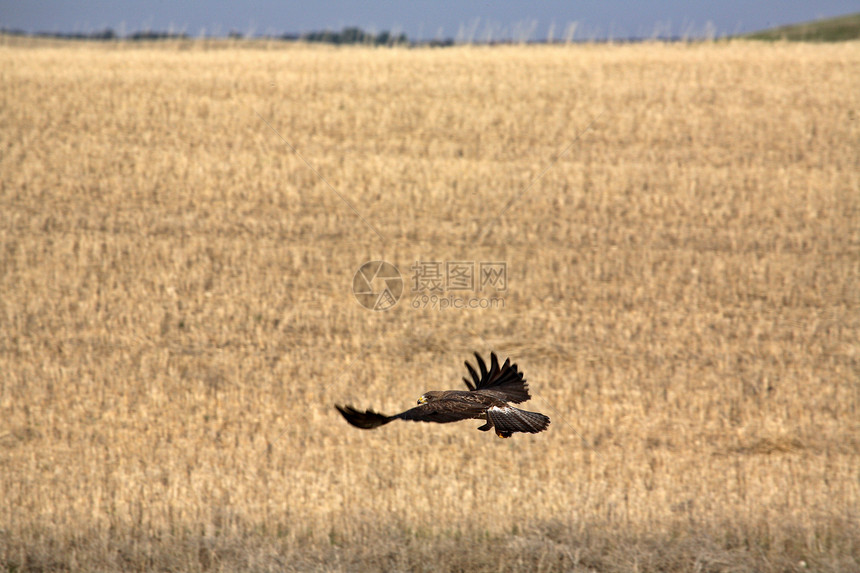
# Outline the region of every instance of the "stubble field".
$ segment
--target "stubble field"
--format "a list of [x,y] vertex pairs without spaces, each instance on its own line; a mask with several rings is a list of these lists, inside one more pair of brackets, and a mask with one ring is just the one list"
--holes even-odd
[[[136,46],[5,41],[0,58],[0,570],[90,570],[741,571],[860,570],[860,45],[724,44],[401,49],[336,49],[236,43]],[[481,421],[441,425],[396,423],[371,432],[349,427],[332,406],[341,402],[391,413],[410,407],[424,390],[457,388],[474,351],[510,356],[524,371],[534,398],[523,406],[553,418],[548,432],[503,439],[475,430]],[[443,294],[503,300],[492,308],[425,308],[414,278],[416,263],[505,262],[507,287]],[[355,270],[372,259],[391,261],[404,275],[404,297],[394,309],[377,313],[360,307],[352,291]]]

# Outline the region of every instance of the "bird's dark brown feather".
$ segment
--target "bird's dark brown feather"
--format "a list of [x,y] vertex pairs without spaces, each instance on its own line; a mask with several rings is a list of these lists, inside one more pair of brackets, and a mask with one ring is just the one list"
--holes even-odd
[[520,403],[530,399],[528,384],[523,377],[522,373],[518,372],[516,364],[511,364],[508,358],[500,369],[496,354],[491,352],[491,367],[489,372],[481,356],[475,353],[481,373],[481,378],[477,379],[477,374],[467,361],[466,365],[475,380],[475,392],[480,392],[491,396],[500,400],[512,403]]
[[508,358],[501,367],[495,354],[491,352],[491,363],[489,369],[479,354],[475,352],[478,368],[478,372],[466,361],[466,366],[473,380],[463,379],[469,391],[431,391],[424,394],[420,405],[395,415],[389,416],[368,409],[363,412],[352,407],[335,405],[337,409],[351,425],[364,429],[372,429],[386,424],[396,419],[442,423],[446,423],[477,418],[486,420],[485,424],[477,429],[484,431],[494,428],[500,437],[510,437],[513,432],[537,433],[546,429],[550,419],[542,414],[517,409],[509,404],[523,402],[530,398],[527,383],[515,364],[511,364]]

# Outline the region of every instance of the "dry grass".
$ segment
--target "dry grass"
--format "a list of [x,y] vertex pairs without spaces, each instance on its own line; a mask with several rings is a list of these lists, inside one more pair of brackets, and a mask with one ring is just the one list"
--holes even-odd
[[[0,45],[0,293],[0,566],[12,570],[639,570],[860,570],[860,151],[860,45],[662,45],[393,50],[306,48],[196,49],[193,44],[152,48],[52,44],[12,45]],[[429,389],[457,386],[472,349],[514,357],[533,386],[532,407],[554,418],[548,433],[501,440],[469,423],[438,426],[398,423],[369,433],[348,427],[331,406],[337,401],[397,412]],[[503,310],[413,310],[408,297],[389,313],[366,312],[352,298],[352,275],[364,260],[394,261],[408,278],[414,261],[506,261],[509,283]],[[493,218],[597,115],[593,128],[495,223]],[[265,124],[276,128],[384,238],[377,237]]]

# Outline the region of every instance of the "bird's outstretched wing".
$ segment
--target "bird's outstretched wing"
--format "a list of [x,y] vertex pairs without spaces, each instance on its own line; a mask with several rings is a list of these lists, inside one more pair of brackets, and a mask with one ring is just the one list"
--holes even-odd
[[387,416],[373,411],[369,409],[363,412],[350,406],[343,406],[335,405],[336,408],[351,425],[363,429],[372,429],[386,424],[395,419],[395,417]]
[[473,418],[482,413],[484,409],[478,404],[461,401],[444,400],[423,404],[396,415],[397,418],[405,420],[429,422],[446,423],[459,421]]
[[472,382],[464,376],[463,380],[470,391],[479,392],[506,402],[519,403],[530,399],[527,382],[523,379],[523,374],[517,370],[517,364],[511,364],[509,358],[505,360],[504,364],[500,367],[496,354],[491,352],[491,365],[489,371],[481,356],[476,351],[475,355],[480,372],[480,376],[467,360],[465,364],[472,378]]
[[369,410],[363,412],[350,406],[336,406],[337,409],[351,425],[364,429],[372,429],[388,423],[396,419],[427,422],[446,423],[459,421],[474,418],[483,413],[486,407],[478,401],[459,399],[447,399],[426,403],[392,416],[388,416]]

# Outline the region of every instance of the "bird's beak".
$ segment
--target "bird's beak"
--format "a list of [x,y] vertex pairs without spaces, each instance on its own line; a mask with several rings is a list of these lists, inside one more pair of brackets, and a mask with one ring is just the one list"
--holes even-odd
[[423,404],[427,402],[427,400],[424,396],[420,396],[417,402],[419,404]]

